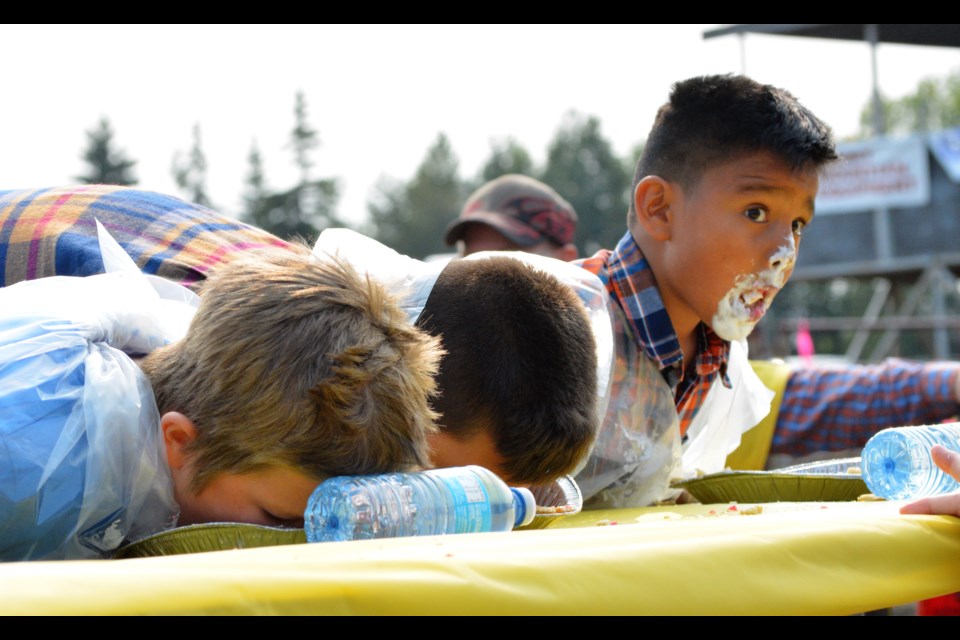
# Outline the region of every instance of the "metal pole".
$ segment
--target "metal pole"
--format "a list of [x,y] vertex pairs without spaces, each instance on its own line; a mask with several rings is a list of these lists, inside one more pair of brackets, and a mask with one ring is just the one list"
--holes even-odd
[[881,136],[886,133],[885,126],[885,121],[882,102],[880,96],[878,79],[877,48],[879,41],[879,33],[878,24],[865,24],[864,35],[870,46],[871,58],[872,95],[873,107],[873,121],[874,135]]
[[741,75],[747,76],[746,65],[745,40],[746,35],[743,31],[738,34],[739,40],[740,49],[741,67]]
[[[879,33],[878,24],[866,24],[864,28],[865,38],[869,44],[871,52],[872,89],[873,99],[873,124],[875,136],[882,137],[885,133],[885,121],[878,83],[877,47],[879,40]],[[887,263],[893,258],[893,240],[892,236],[889,210],[885,207],[878,207],[873,215],[874,225],[875,245],[877,249],[877,258],[880,263]]]

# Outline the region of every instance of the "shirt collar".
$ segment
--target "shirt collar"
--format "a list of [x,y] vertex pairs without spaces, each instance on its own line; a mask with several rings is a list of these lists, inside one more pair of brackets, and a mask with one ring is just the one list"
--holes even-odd
[[[608,286],[621,304],[635,340],[656,363],[661,371],[669,368],[674,371],[666,372],[672,387],[683,377],[683,356],[675,330],[667,313],[652,270],[632,235],[628,230],[611,253],[607,264]],[[729,354],[729,342],[722,339],[710,328],[701,322],[698,340],[698,353],[695,365],[697,375],[711,377],[719,373],[724,386],[731,387],[726,371]]]

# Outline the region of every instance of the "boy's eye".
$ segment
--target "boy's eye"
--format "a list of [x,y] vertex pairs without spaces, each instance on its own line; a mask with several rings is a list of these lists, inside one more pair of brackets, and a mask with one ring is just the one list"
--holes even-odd
[[793,221],[792,226],[793,233],[797,236],[802,236],[803,231],[808,223],[804,220],[799,218]]
[[767,222],[768,218],[768,213],[763,207],[751,207],[744,211],[744,215],[749,219],[755,222]]
[[263,517],[264,524],[275,527],[292,528],[301,528],[305,525],[302,517],[281,517],[265,509],[261,509]]

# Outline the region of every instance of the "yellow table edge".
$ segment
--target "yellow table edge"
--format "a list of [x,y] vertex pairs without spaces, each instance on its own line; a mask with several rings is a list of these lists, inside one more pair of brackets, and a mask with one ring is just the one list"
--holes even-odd
[[551,521],[546,529],[357,542],[291,545],[162,557],[95,561],[24,562],[0,564],[0,614],[9,615],[802,615],[841,615],[876,610],[960,590],[960,518],[941,516],[900,516],[897,503],[776,503],[761,505],[754,516],[747,505],[695,505],[587,512]]

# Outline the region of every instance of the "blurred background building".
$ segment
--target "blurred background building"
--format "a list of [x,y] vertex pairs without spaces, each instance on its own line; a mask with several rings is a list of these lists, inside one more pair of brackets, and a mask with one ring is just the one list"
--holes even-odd
[[[920,82],[916,93],[898,101],[885,100],[878,89],[876,49],[880,42],[960,48],[960,24],[738,24],[705,31],[704,38],[759,34],[863,41],[871,50],[870,69],[873,89],[863,113],[863,139],[839,144],[842,159],[822,177],[815,223],[806,229],[795,275],[752,338],[752,357],[796,355],[809,330],[816,353],[849,362],[874,362],[892,356],[926,359],[958,359],[960,352],[960,246],[960,81],[956,74],[939,84],[931,80]],[[820,74],[830,70],[810,69]]]

